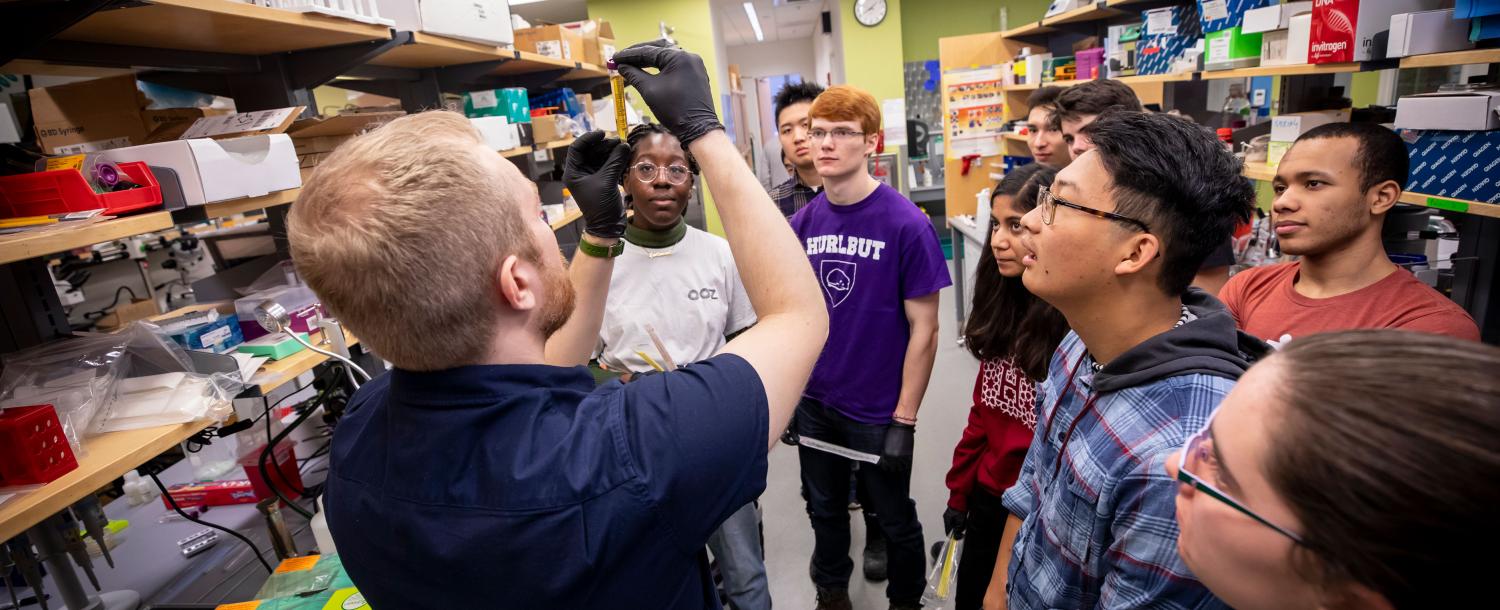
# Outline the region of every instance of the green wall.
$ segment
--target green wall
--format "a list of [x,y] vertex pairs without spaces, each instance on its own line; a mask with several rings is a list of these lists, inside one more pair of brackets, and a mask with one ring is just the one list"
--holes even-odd
[[[588,0],[588,11],[590,19],[604,19],[609,21],[616,39],[618,48],[622,49],[633,44],[659,39],[659,22],[664,22],[675,29],[672,36],[683,48],[701,56],[709,73],[716,109],[723,116],[721,91],[725,88],[721,82],[724,67],[719,65],[718,50],[720,46],[715,39],[716,30],[710,4],[707,0],[652,0],[647,9],[640,0]],[[705,211],[707,230],[722,236],[722,226],[711,196],[705,188]]]
[[840,0],[839,4],[845,83],[867,90],[880,102],[886,99],[904,99],[904,74],[902,45],[903,33],[902,0],[889,0],[887,17],[875,27],[865,27],[855,20],[853,10],[855,0]]
[[909,0],[903,3],[901,12],[903,56],[905,62],[932,60],[938,59],[938,38],[997,31],[999,27],[999,16],[1002,5],[1008,8],[1008,25],[1012,28],[1041,19],[1049,4],[1048,0],[1017,0],[1009,2],[962,0]]

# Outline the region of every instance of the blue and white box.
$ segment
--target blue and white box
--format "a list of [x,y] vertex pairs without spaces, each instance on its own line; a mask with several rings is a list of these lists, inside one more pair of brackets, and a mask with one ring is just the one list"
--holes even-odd
[[1407,146],[1410,159],[1410,173],[1406,190],[1411,193],[1487,203],[1500,203],[1500,130],[1491,131],[1399,130]]
[[1197,2],[1146,11],[1142,14],[1145,22],[1141,39],[1138,44],[1136,64],[1138,75],[1168,74],[1172,72],[1173,63],[1189,49],[1195,46],[1202,37],[1202,33]]

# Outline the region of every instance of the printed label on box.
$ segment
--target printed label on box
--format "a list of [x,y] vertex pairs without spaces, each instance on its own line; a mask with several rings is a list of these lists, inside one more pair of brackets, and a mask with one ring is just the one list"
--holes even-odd
[[1209,0],[1201,3],[1202,14],[1204,21],[1208,22],[1226,19],[1229,17],[1226,0]]
[[191,139],[212,137],[217,135],[273,129],[284,123],[292,113],[299,111],[301,107],[290,107],[280,109],[248,112],[202,118],[196,121],[179,139]]
[[547,41],[536,41],[536,52],[541,55],[558,59],[563,59],[566,46],[560,41],[551,40]]
[[1165,9],[1160,9],[1146,12],[1147,20],[1147,35],[1158,35],[1175,36],[1177,33],[1177,28],[1173,23],[1173,10],[1169,8]]
[[482,108],[492,108],[498,105],[497,97],[493,90],[485,90],[470,92],[469,94],[473,108],[479,109]]
[[1220,36],[1209,39],[1206,60],[1209,63],[1217,63],[1228,62],[1230,59],[1230,37],[1226,36]]
[[65,155],[95,152],[131,146],[131,140],[127,137],[118,137],[109,139],[86,142],[64,146],[56,147],[55,154]]
[[1353,61],[1355,56],[1356,21],[1359,8],[1358,0],[1315,0],[1312,16],[1311,41],[1309,46],[1308,61],[1314,64],[1348,62]]
[[231,336],[232,332],[230,327],[225,326],[206,333],[199,338],[204,347],[212,347],[220,344]]

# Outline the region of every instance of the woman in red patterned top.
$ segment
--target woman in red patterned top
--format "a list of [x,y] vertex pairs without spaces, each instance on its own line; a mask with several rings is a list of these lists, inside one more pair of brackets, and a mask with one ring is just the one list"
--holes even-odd
[[1021,217],[1036,205],[1039,188],[1050,185],[1057,171],[1033,162],[1009,173],[997,185],[992,196],[991,229],[987,246],[992,256],[981,257],[976,272],[973,306],[964,331],[966,346],[981,362],[968,424],[954,452],[954,461],[945,481],[951,492],[944,520],[945,531],[965,540],[957,577],[956,606],[958,610],[980,609],[999,551],[1007,512],[999,500],[1002,493],[1015,482],[1033,436],[1036,419],[1034,384],[1046,377],[1049,360],[1069,327],[1057,311],[1030,293],[1022,284]]

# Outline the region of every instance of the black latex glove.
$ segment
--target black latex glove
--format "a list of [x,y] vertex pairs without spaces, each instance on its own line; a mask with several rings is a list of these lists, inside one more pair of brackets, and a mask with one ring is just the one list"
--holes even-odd
[[582,213],[587,233],[602,238],[619,238],[624,235],[626,221],[625,210],[619,187],[627,169],[630,156],[630,147],[616,138],[606,138],[602,131],[593,131],[577,138],[569,147],[563,174],[564,185],[568,188]]
[[910,470],[913,456],[915,426],[897,422],[893,422],[887,427],[879,465],[892,472],[905,472]]
[[800,438],[797,429],[797,423],[796,414],[794,413],[786,428],[780,438],[781,443],[791,446],[797,446],[800,442]]
[[951,535],[957,540],[961,540],[965,533],[967,516],[965,512],[956,510],[950,507],[945,510],[943,517],[943,521],[945,534]]
[[[639,43],[618,52],[614,57],[619,72],[628,84],[635,87],[660,122],[675,134],[685,149],[698,138],[712,131],[725,129],[714,111],[714,103],[705,66],[700,56],[679,49],[659,46],[660,42]],[[644,68],[656,68],[660,73],[648,74]]]

